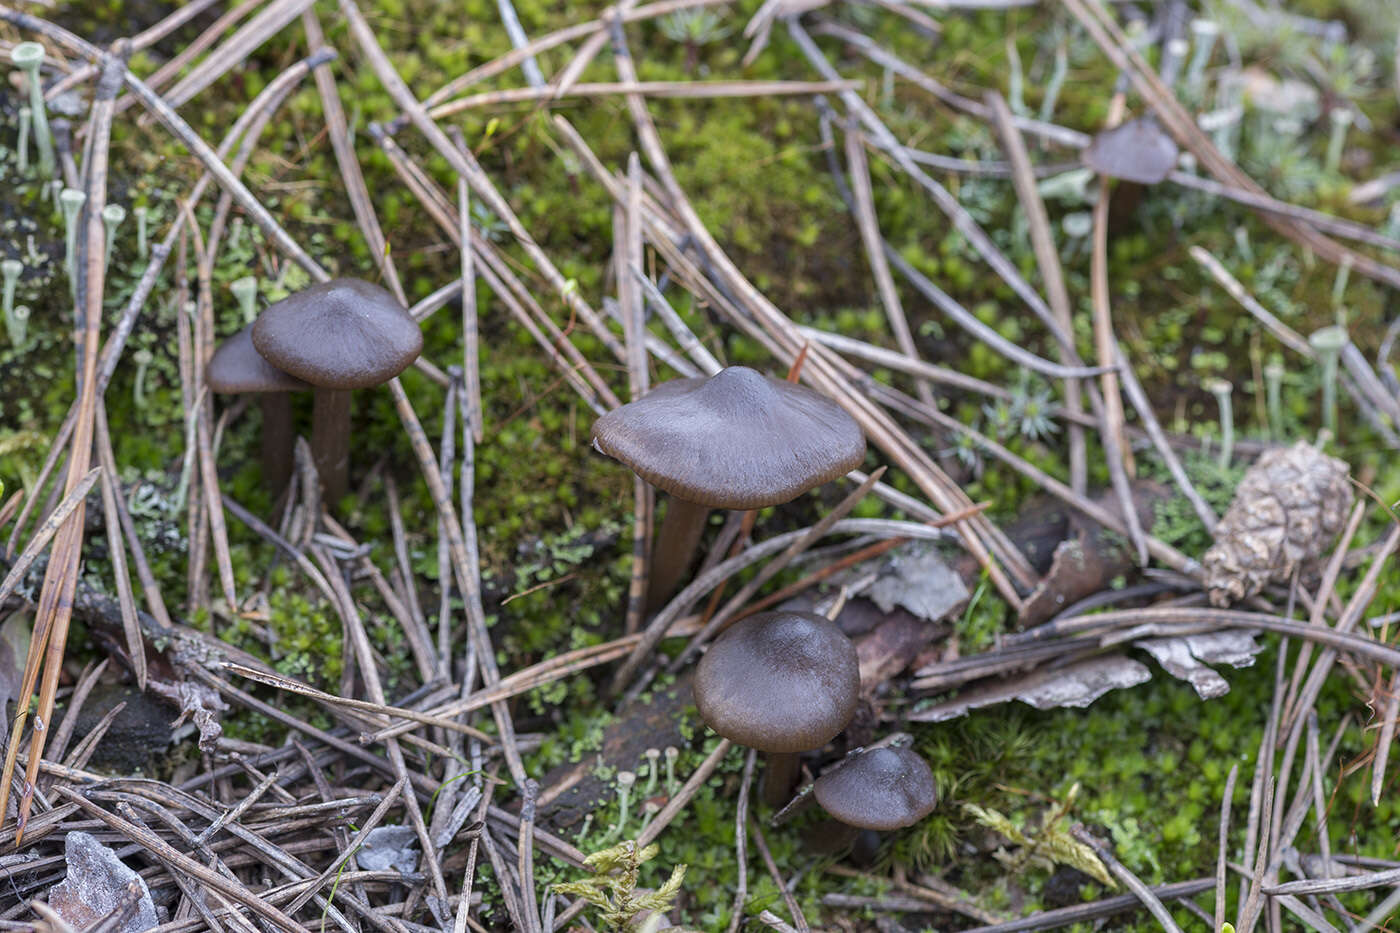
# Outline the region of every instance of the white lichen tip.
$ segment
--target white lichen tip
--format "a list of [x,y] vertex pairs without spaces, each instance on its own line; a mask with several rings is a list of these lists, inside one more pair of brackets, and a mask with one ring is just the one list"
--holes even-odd
[[1310,346],[1317,352],[1321,354],[1334,354],[1340,352],[1349,341],[1347,331],[1340,326],[1332,325],[1313,332],[1308,339]]
[[27,41],[14,46],[11,53],[12,62],[17,67],[27,71],[32,70],[36,71],[45,59],[45,49],[39,42]]

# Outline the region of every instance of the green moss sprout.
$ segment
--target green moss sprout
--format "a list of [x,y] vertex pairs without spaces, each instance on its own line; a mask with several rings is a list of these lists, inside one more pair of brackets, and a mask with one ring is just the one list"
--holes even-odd
[[595,876],[581,881],[556,883],[553,887],[556,892],[583,899],[600,910],[599,919],[605,930],[622,932],[630,929],[640,915],[649,912],[661,913],[667,910],[680,892],[687,866],[677,864],[667,880],[654,891],[639,891],[637,885],[640,868],[660,852],[656,844],[641,848],[631,840],[589,855],[584,861],[585,866],[593,870]]

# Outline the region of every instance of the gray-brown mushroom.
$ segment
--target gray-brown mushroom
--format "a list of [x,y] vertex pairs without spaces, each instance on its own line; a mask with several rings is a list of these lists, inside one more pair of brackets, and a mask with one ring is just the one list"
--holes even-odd
[[903,748],[879,747],[856,754],[838,767],[818,778],[813,785],[813,793],[820,806],[831,816],[845,824],[863,829],[890,831],[914,824],[932,812],[938,800],[935,779],[927,762],[913,751]]
[[809,388],[764,376],[748,367],[734,366],[707,378],[678,379],[660,385],[645,396],[600,417],[592,429],[595,449],[623,462],[649,483],[672,496],[665,519],[656,537],[648,589],[648,607],[655,610],[671,593],[691,562],[711,508],[752,510],[786,502],[857,467],[864,458],[865,439],[855,420],[834,402]]
[[1096,134],[1084,154],[1084,162],[1097,173],[1111,177],[1147,185],[1157,184],[1164,180],[1176,166],[1179,150],[1175,142],[1152,116],[1128,121]]
[[717,638],[696,667],[693,690],[700,716],[717,734],[767,753],[764,798],[772,805],[779,805],[790,791],[798,771],[798,753],[822,747],[844,729],[856,711],[861,683],[855,647],[834,623],[822,616],[803,612],[758,613],[734,624]]
[[264,483],[274,496],[280,493],[291,477],[294,434],[289,392],[311,390],[309,384],[273,366],[253,346],[250,325],[227,339],[216,349],[205,370],[205,381],[211,391],[221,394],[258,394],[262,413],[261,452]]
[[258,352],[273,365],[314,386],[312,451],[327,501],[333,502],[345,494],[348,485],[351,391],[381,385],[409,367],[422,350],[422,337],[416,321],[387,290],[366,281],[344,278],[310,287],[266,308],[251,327],[252,342]]

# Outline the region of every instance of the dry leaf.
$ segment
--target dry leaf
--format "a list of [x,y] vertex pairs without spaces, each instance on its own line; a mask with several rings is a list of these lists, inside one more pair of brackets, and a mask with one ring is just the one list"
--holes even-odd
[[1190,683],[1202,699],[1214,699],[1229,692],[1229,683],[1207,664],[1228,664],[1237,668],[1251,666],[1262,647],[1255,639],[1255,633],[1232,630],[1179,637],[1146,639],[1133,643],[1151,654],[1164,669],[1173,676]]
[[881,562],[878,577],[862,594],[873,602],[885,613],[889,613],[897,606],[903,607],[916,617],[937,622],[965,603],[969,596],[964,582],[935,549],[922,543],[912,543],[895,549]]
[[1059,707],[1085,707],[1110,690],[1135,686],[1150,680],[1150,671],[1142,664],[1123,655],[1113,654],[1094,657],[1052,670],[1036,671],[1026,675],[967,690],[955,698],[909,715],[911,721],[938,722],[960,717],[973,709],[994,705],[1015,699],[1040,709]]
[[79,831],[70,831],[65,840],[65,858],[67,874],[64,880],[49,890],[47,899],[49,904],[65,921],[78,930],[90,927],[128,902],[135,886],[135,903],[124,921],[114,928],[119,933],[139,933],[159,925],[152,899],[145,883],[138,874],[119,860],[114,851],[98,842],[92,835]]
[[361,869],[375,871],[395,870],[403,874],[409,874],[416,870],[418,859],[417,835],[412,827],[392,824],[377,827],[369,832],[362,846],[354,855]]

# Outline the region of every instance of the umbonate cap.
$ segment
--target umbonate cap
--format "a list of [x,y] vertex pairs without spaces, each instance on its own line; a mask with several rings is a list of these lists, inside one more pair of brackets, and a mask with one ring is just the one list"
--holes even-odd
[[857,423],[835,402],[804,386],[770,378],[746,367],[734,366],[707,378],[678,379],[661,384],[642,398],[602,415],[593,427],[594,447],[626,464],[649,483],[679,499],[717,508],[745,510],[780,504],[852,470],[864,460],[865,439]]
[[258,352],[275,366],[316,387],[345,390],[382,385],[412,364],[422,350],[422,336],[416,321],[386,289],[362,280],[341,278],[307,288],[264,309],[252,326],[252,341]]

